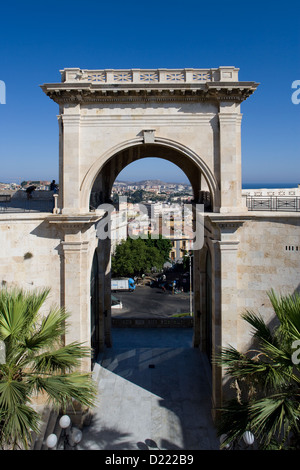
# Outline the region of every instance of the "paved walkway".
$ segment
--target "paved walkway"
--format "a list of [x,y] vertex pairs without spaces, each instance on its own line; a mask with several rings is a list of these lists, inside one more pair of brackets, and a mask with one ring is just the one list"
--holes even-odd
[[83,438],[79,448],[93,450],[134,450],[156,448],[167,450],[210,450],[219,448],[210,413],[211,406],[209,384],[209,366],[198,349],[192,348],[192,329],[131,329],[113,329],[113,346],[100,356],[93,372],[99,383],[99,404],[95,410],[91,425],[83,429]]

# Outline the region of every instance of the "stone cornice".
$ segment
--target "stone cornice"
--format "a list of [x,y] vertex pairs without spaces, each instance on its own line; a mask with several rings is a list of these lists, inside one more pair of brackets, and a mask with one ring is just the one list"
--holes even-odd
[[238,225],[242,224],[247,220],[252,218],[250,214],[248,212],[246,213],[239,213],[235,214],[229,213],[215,213],[211,212],[213,213],[208,213],[206,214],[212,223],[219,225],[220,224],[227,224]]
[[66,229],[78,229],[87,228],[95,224],[101,217],[100,215],[89,214],[75,215],[70,215],[59,214],[55,215],[47,216],[47,220],[50,224],[54,224],[61,228]]
[[212,223],[223,229],[226,228],[237,228],[242,225],[246,221],[242,220],[212,220]]
[[258,84],[254,82],[209,82],[202,84],[190,84],[186,83],[178,84],[115,84],[109,85],[82,83],[43,84],[41,88],[49,98],[61,105],[68,104],[109,103],[159,102],[210,101],[216,102],[225,101],[240,103],[248,98],[256,89]]

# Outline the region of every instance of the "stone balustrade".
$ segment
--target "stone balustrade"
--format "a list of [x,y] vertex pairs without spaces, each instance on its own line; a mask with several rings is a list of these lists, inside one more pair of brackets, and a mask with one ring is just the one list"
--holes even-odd
[[61,70],[62,82],[67,83],[71,83],[78,82],[82,83],[107,84],[162,84],[183,83],[198,84],[210,82],[238,82],[238,73],[239,69],[232,66],[206,69],[185,68],[183,69],[167,69],[163,68],[157,69],[120,69],[88,70],[77,68],[67,68]]

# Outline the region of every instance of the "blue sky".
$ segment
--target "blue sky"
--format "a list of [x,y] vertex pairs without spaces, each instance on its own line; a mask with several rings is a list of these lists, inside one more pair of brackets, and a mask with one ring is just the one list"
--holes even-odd
[[[30,1],[1,2],[0,55],[0,79],[6,83],[6,105],[0,104],[0,156],[1,160],[0,181],[31,179],[58,179],[58,127],[57,122],[58,106],[45,96],[38,85],[48,82],[60,82],[59,70],[66,67],[95,68],[181,68],[188,67],[201,68],[233,65],[240,68],[239,79],[260,82],[259,88],[242,106],[242,166],[244,182],[269,182],[300,183],[300,131],[300,105],[291,103],[292,82],[300,79],[300,1],[278,2],[261,1],[255,4],[244,1],[203,1],[153,0],[149,2],[117,0],[110,2],[96,1],[56,0],[46,3]],[[151,170],[155,165],[131,165],[121,176],[133,180],[152,178],[182,180],[182,172],[173,169],[161,160],[155,175]]]

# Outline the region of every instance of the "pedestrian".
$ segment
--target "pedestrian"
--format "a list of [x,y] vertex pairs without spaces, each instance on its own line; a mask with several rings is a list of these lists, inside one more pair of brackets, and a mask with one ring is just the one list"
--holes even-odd
[[31,199],[32,197],[32,193],[35,191],[36,187],[37,186],[32,185],[30,186],[26,189],[27,197],[27,199]]
[[58,186],[55,182],[55,180],[52,180],[51,185],[50,183],[50,187],[49,189],[55,193],[57,193],[57,190]]

